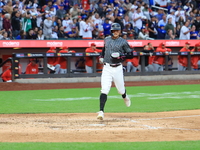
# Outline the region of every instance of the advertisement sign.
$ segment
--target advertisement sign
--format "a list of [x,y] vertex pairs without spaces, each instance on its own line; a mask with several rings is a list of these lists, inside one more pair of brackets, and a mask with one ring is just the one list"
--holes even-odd
[[[103,47],[104,45],[104,40],[1,40],[0,43],[0,47],[11,48],[40,48],[59,47],[59,48],[62,47],[66,46],[68,47],[83,48],[90,47],[92,42],[96,44],[96,47]],[[183,47],[188,40],[128,40],[128,42],[131,46],[136,47],[142,47],[150,42],[151,42],[154,47],[156,47],[161,43],[165,43],[166,45],[166,47]],[[199,41],[197,40],[190,40],[188,41],[192,44],[190,45],[193,46],[197,43],[199,43]]]

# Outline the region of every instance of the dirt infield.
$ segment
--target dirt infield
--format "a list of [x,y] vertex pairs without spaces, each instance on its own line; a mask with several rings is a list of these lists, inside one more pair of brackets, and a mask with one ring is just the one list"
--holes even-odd
[[[61,114],[4,114],[0,115],[0,142],[123,142],[146,141],[175,141],[196,140],[200,140],[200,110],[189,110],[185,111],[164,112],[154,113],[105,113],[105,118],[102,122],[96,119],[97,113],[77,113],[69,114],[71,113]],[[0,83],[0,91],[17,90],[56,89],[100,87],[100,83],[74,83],[52,84],[30,84],[8,83]],[[192,84],[200,84],[199,80],[189,81],[169,81],[127,82],[125,86],[165,85]]]
[[164,112],[158,113],[105,113],[105,120],[101,121],[96,119],[96,114],[80,113],[82,114],[22,114],[0,115],[1,120],[0,125],[1,132],[0,133],[0,142],[123,142],[146,141],[169,141],[200,140],[200,110],[193,110],[189,111]]

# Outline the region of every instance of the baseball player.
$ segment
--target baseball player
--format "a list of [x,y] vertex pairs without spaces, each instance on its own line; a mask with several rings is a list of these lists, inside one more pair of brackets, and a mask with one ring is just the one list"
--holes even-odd
[[[191,58],[191,63],[193,70],[198,70],[198,62],[200,59],[200,57],[197,55],[192,55]],[[195,44],[195,45],[194,49],[190,50],[193,52],[200,52],[200,43],[199,43]]]
[[[60,66],[60,72],[58,73],[62,74],[66,74],[67,72],[67,58],[65,57],[58,57],[58,63]],[[69,52],[68,47],[63,47],[62,50],[59,51],[59,53],[71,53],[76,51],[70,51]]]
[[37,65],[36,60],[37,59],[33,58],[31,60],[30,58],[30,63],[27,65],[26,70],[26,74],[38,74],[38,63]]
[[[58,64],[57,60],[59,59],[56,57],[49,57],[47,60],[48,67],[51,71],[53,67],[53,71],[55,71],[54,75],[55,74],[56,74],[60,73],[60,64]],[[55,47],[51,47],[46,53],[56,53],[56,48]]]
[[[179,55],[178,58],[178,71],[185,71],[188,65],[188,61],[187,56],[181,55]],[[190,43],[188,42],[186,42],[184,47],[179,51],[182,52],[190,52],[189,46],[190,48]]]
[[[154,65],[153,63],[154,67],[154,71],[163,71],[163,66],[165,63],[165,56],[155,56],[154,61]],[[165,47],[165,43],[160,43],[160,44],[157,48],[155,52],[163,52],[161,53],[171,52],[171,49]]]
[[[149,59],[151,58],[154,51],[151,49],[150,49],[148,45],[144,45],[144,49],[140,52],[144,53],[148,53],[151,55],[149,56],[144,56],[145,62],[145,71],[147,72],[151,72],[150,68],[151,69],[149,66]],[[141,69],[141,62],[142,64],[141,60],[141,58],[139,62],[140,66],[140,71]]]
[[111,26],[111,30],[112,36],[109,36],[105,38],[104,43],[104,47],[102,51],[102,58],[100,58],[100,61],[104,64],[101,77],[101,85],[100,104],[100,110],[98,113],[97,119],[103,120],[104,116],[104,107],[107,100],[107,96],[110,90],[112,83],[113,80],[114,82],[119,94],[121,94],[127,107],[130,107],[131,103],[131,101],[127,94],[126,95],[126,90],[124,84],[123,68],[122,64],[122,60],[120,56],[122,54],[131,52],[132,50],[126,40],[119,36],[121,32],[121,26],[117,23],[113,23]]
[[[127,72],[136,72],[138,68],[139,62],[138,56],[136,56],[131,59],[126,59],[127,65]],[[132,49],[135,49],[133,47],[131,46]],[[134,50],[133,50],[133,52],[137,52]]]
[[[93,73],[93,68],[92,70],[93,62],[93,58],[91,57],[86,57],[85,60],[85,64],[86,72],[89,73]],[[101,53],[102,51],[103,50],[97,49],[96,48],[96,44],[95,43],[91,43],[91,47],[88,48],[84,51],[87,53]]]
[[[149,57],[147,69],[148,69],[148,72],[153,72],[153,61],[155,56],[150,55]],[[150,51],[149,53],[153,53],[155,50],[151,42],[150,42],[147,44],[148,48],[149,52]]]
[[5,82],[12,82],[12,76],[11,71],[11,67],[4,72],[3,73],[1,76],[1,77],[4,83]]

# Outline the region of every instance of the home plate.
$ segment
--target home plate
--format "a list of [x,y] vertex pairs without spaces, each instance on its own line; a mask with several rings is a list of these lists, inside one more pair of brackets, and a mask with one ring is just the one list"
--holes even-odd
[[104,124],[89,124],[89,126],[107,126]]

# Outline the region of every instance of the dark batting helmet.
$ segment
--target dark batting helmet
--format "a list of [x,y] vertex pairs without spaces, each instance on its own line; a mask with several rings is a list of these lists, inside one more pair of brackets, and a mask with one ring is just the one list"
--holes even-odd
[[119,23],[113,23],[111,26],[111,31],[114,30],[121,30],[121,27]]

